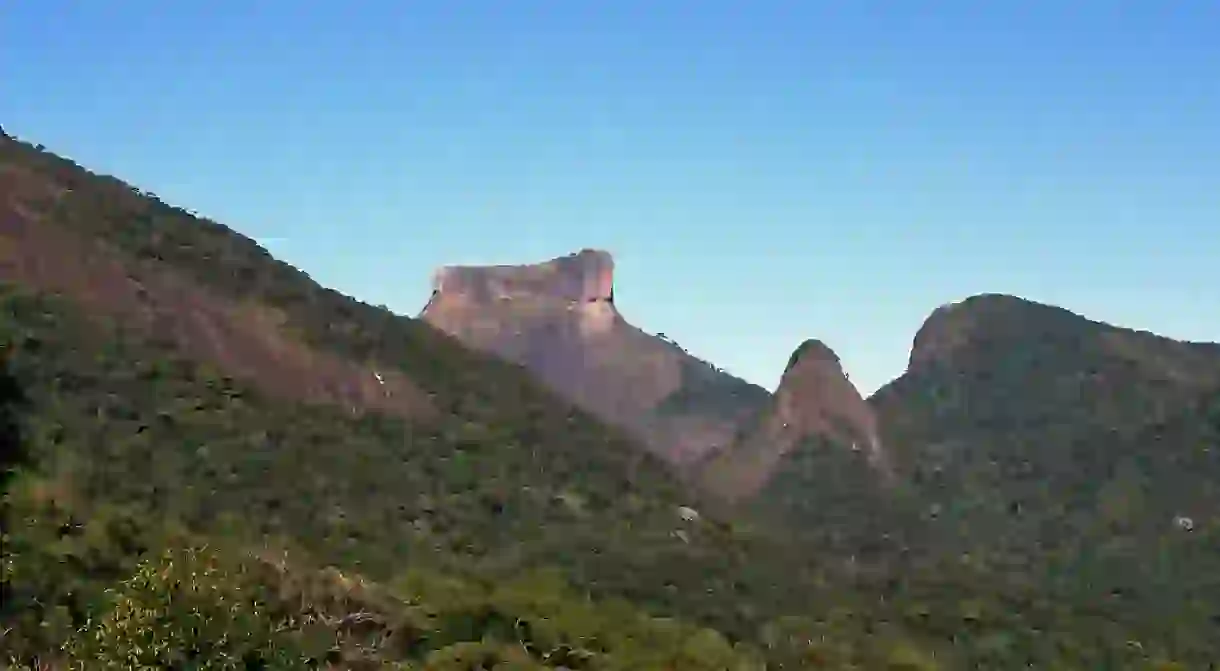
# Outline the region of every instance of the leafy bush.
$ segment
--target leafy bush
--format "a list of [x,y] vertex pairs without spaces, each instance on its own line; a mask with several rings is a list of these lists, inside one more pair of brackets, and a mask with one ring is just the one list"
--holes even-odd
[[141,563],[136,573],[110,592],[113,600],[108,612],[85,627],[65,645],[73,669],[122,671],[177,669],[213,671],[259,668],[269,671],[288,671],[308,668],[308,661],[288,633],[287,623],[275,621],[269,614],[259,585],[247,579],[241,563],[227,561],[204,546],[168,550]]

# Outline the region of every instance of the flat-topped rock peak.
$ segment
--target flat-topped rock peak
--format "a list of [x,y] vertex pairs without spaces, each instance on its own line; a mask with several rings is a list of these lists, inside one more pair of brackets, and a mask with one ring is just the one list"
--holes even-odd
[[613,302],[613,283],[614,261],[610,253],[602,250],[584,249],[578,252],[537,264],[475,266],[471,265],[454,265],[442,267],[434,273],[432,287],[434,296],[460,296],[476,302],[489,302],[518,299],[540,299],[561,302]]
[[469,346],[522,365],[572,401],[606,421],[634,432],[653,450],[675,463],[686,462],[730,443],[737,428],[735,417],[743,412],[725,412],[716,399],[740,393],[744,398],[768,397],[765,391],[706,365],[668,341],[635,328],[622,317],[614,303],[614,261],[609,252],[593,249],[584,250],[531,265],[444,266],[434,274],[432,296],[420,317]]
[[[433,274],[433,293],[420,316],[435,326],[472,344],[490,349],[514,360],[521,360],[505,337],[524,344],[527,339],[536,346],[543,337],[536,333],[525,339],[524,320],[534,327],[545,325],[549,331],[566,331],[571,338],[591,337],[611,332],[621,320],[613,304],[613,258],[607,251],[585,249],[540,263],[513,265],[454,265],[442,267]],[[500,341],[500,345],[492,347],[488,339]],[[474,336],[472,329],[484,333]],[[553,332],[546,340],[553,340]]]

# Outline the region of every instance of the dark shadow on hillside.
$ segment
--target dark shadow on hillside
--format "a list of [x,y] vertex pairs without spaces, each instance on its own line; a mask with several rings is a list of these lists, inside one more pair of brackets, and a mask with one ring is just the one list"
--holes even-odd
[[5,490],[14,471],[29,461],[30,456],[26,449],[18,419],[20,411],[26,400],[20,384],[9,370],[7,358],[0,358],[0,491]]

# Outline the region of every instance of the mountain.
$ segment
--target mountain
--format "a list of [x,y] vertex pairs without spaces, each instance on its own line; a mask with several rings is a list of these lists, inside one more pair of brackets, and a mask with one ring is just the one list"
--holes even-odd
[[993,562],[991,571],[1032,576],[1044,591],[1069,599],[1118,604],[1114,618],[1140,621],[1139,628],[1186,640],[1185,632],[1220,623],[1220,523],[1215,519],[1220,486],[1220,344],[1184,342],[1097,322],[1065,310],[1008,295],[979,295],[936,310],[916,333],[907,371],[868,400],[877,413],[883,441],[911,498],[929,524],[925,543],[943,554],[970,553],[976,562]]
[[710,490],[733,500],[757,494],[793,458],[800,458],[811,442],[837,450],[855,452],[880,472],[886,468],[886,457],[872,409],[861,396],[843,370],[838,356],[820,340],[806,340],[793,352],[772,400],[742,432],[732,447],[714,456],[703,469],[703,478]]
[[[1088,454],[1076,451],[1075,444],[1097,436],[1122,437],[1182,414],[1220,385],[1220,344],[1183,342],[1093,321],[1064,309],[1009,296],[988,294],[976,296],[936,310],[917,331],[906,372],[868,399],[879,417],[883,441],[890,447],[897,465],[912,477],[921,478],[947,461],[974,459],[983,451],[1004,455],[1005,463],[996,465],[1015,477],[1038,479],[1079,472],[1092,458],[1109,459],[1112,453]],[[1029,472],[1029,459],[1056,461],[1047,473]]]
[[447,266],[434,273],[432,294],[420,317],[471,347],[526,367],[557,392],[608,423],[627,430],[656,453],[700,481],[715,497],[732,501],[755,494],[775,473],[782,459],[799,444],[812,439],[827,439],[848,449],[862,449],[874,466],[883,467],[884,458],[872,411],[847,378],[833,352],[819,341],[807,341],[795,352],[775,396],[694,357],[664,335],[647,333],[625,321],[614,301],[614,262],[608,251],[586,250],[533,265]]
[[716,500],[728,502],[730,509],[756,519],[794,543],[826,555],[848,558],[851,571],[869,570],[884,575],[905,571],[907,547],[920,541],[921,521],[913,515],[894,477],[885,445],[881,442],[875,413],[847,377],[836,354],[820,340],[806,340],[792,353],[771,403],[743,428],[733,445],[700,464],[695,481]]
[[[773,398],[628,325],[616,312],[606,255],[588,251],[535,268],[445,270],[422,320],[399,316],[324,288],[236,232],[23,141],[0,136],[0,420],[5,427],[0,588],[0,658],[16,667],[190,668],[225,657],[263,668],[402,668],[735,669],[1204,668],[1217,658],[1216,452],[1220,415],[1213,346],[1181,343],[1089,322],[1068,312],[1007,297],[979,297],[935,314],[920,331],[909,371],[863,404],[828,348],[814,341],[799,348]],[[721,506],[692,487],[690,476],[743,457],[767,459],[764,478],[741,466],[737,505]],[[695,436],[701,422],[724,443],[696,438],[659,458],[664,435]],[[518,326],[539,345],[513,339]]]
[[721,371],[685,352],[681,347],[662,336],[645,333],[625,320],[614,303],[614,261],[608,252],[590,249],[534,265],[448,266],[435,272],[432,295],[420,318],[474,348],[525,366],[558,392],[605,421],[628,430],[672,464],[689,464],[730,444],[739,426],[769,400],[769,392]]
[[[1061,598],[1080,604],[1110,599],[1106,617],[1142,632],[1176,642],[1179,651],[1207,649],[1202,637],[1173,633],[1204,631],[1216,616],[1207,604],[1220,600],[1212,581],[1174,579],[1182,572],[1215,576],[1215,536],[1197,511],[1210,509],[1218,474],[1207,442],[1187,439],[1213,435],[1207,408],[1220,384],[1220,345],[1182,342],[1098,323],[1062,309],[1004,295],[979,295],[936,310],[916,334],[907,372],[866,401],[852,386],[832,349],[815,339],[802,344],[793,355],[774,396],[732,412],[733,438],[679,461],[713,497],[810,550],[848,558],[851,570],[936,582],[968,560],[979,576],[1020,576],[1002,589],[1026,595],[1015,599]],[[614,366],[572,365],[598,356],[602,341],[584,334],[610,332],[617,319],[606,254],[585,251],[568,259],[600,258],[600,296],[583,296],[598,327],[567,326],[578,353],[564,359],[563,348],[528,327],[514,331],[541,345],[535,356],[484,343],[481,347],[526,364],[564,394],[594,408],[598,404],[579,388],[615,378]],[[612,423],[630,426],[658,397],[599,416]],[[504,299],[496,324],[541,323]],[[485,303],[457,321],[471,325],[491,309]],[[567,382],[557,370],[580,370],[583,383]],[[479,339],[453,325],[447,329],[472,343]],[[670,438],[658,431],[650,435],[654,446]],[[1158,489],[1171,482],[1172,495]]]
[[[304,273],[275,259],[251,240],[110,177],[97,175],[36,146],[5,136],[0,139],[0,331],[6,377],[18,391],[2,408],[21,427],[20,449],[5,448],[6,487],[1,656],[57,649],[60,641],[107,607],[107,589],[139,571],[138,566],[184,535],[243,554],[290,548],[303,566],[334,566],[390,585],[409,569],[427,569],[495,584],[540,567],[553,567],[582,594],[630,600],[654,615],[679,615],[744,636],[799,603],[801,577],[780,586],[768,574],[813,575],[816,569],[739,532],[710,512],[688,522],[680,512],[697,501],[661,460],[550,391],[520,367],[474,351],[422,321],[398,316],[318,286]],[[742,571],[753,556],[773,558],[783,570]],[[675,639],[677,645],[703,631],[697,626]]]
[[[706,506],[669,467],[633,439],[565,400],[520,366],[472,349],[422,320],[401,317],[324,288],[245,237],[114,178],[95,174],[40,147],[3,135],[0,147],[0,379],[9,382],[0,410],[16,426],[4,453],[3,570],[0,574],[0,659],[32,665],[139,658],[151,669],[183,664],[163,655],[200,654],[252,655],[273,668],[266,655],[306,655],[373,669],[392,660],[440,670],[512,662],[573,669],[594,655],[599,668],[759,668],[759,659],[799,659],[815,654],[834,663],[879,664],[889,657],[922,659],[949,644],[913,627],[887,625],[894,611],[872,595],[892,590],[883,581],[843,576],[837,563]],[[698,360],[679,358],[682,373],[666,400],[673,405],[717,397],[723,377]],[[827,622],[789,618],[809,612],[810,604],[833,604],[852,618]]]

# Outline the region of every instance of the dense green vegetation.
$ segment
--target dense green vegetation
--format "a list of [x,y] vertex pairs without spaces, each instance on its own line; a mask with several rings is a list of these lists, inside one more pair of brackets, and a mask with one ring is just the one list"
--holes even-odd
[[753,669],[763,669],[759,650],[730,643],[715,632],[675,621],[649,617],[622,601],[595,601],[569,587],[557,574],[535,571],[512,580],[493,582],[409,568],[388,584],[376,584],[334,568],[311,569],[290,552],[252,556],[234,549],[208,547],[180,534],[159,533],[158,547],[138,559],[110,549],[109,543],[122,541],[117,528],[95,529],[64,548],[51,545],[21,546],[11,563],[21,572],[37,570],[39,563],[105,553],[116,562],[114,587],[103,592],[93,584],[85,623],[71,627],[69,612],[44,613],[39,628],[17,640],[20,647],[45,638],[35,654],[17,647],[8,652],[20,665],[57,664],[83,669],[304,669],[315,668],[468,670],[473,669]]
[[[6,493],[5,602],[0,610],[8,652],[26,658],[90,649],[79,636],[110,636],[106,655],[118,655],[120,633],[153,616],[120,603],[129,590],[170,600],[165,586],[150,585],[147,565],[190,534],[204,534],[239,556],[253,548],[291,548],[319,566],[335,565],[388,584],[408,570],[435,570],[494,585],[548,564],[603,599],[630,598],[654,613],[686,613],[692,620],[722,624],[735,640],[758,640],[766,620],[787,612],[817,611],[804,602],[819,595],[814,578],[801,579],[799,564],[782,565],[782,557],[713,521],[681,522],[662,484],[648,490],[616,479],[616,464],[598,463],[596,453],[538,454],[506,435],[463,424],[460,433],[410,426],[377,415],[353,417],[337,409],[277,402],[122,326],[97,324],[75,313],[68,303],[7,286],[0,301],[6,368],[26,398],[17,408],[27,458]],[[895,629],[880,643],[850,618],[838,624],[837,656],[873,656],[912,645]],[[279,620],[233,625],[258,634],[240,654],[278,642]],[[715,650],[732,650],[722,635],[684,624],[678,628]],[[173,641],[178,614],[172,622],[155,621],[146,635]],[[242,623],[267,609],[252,601]],[[486,632],[475,628],[466,643],[483,642]],[[218,577],[212,591],[236,589]],[[411,647],[404,660],[425,652]]]
[[[207,367],[176,356],[173,351],[118,327],[110,333],[73,315],[63,301],[46,300],[8,288],[3,295],[3,332],[9,335],[9,364],[36,409],[27,420],[28,441],[44,472],[61,474],[89,504],[108,502],[172,515],[190,526],[222,527],[228,515],[247,519],[254,533],[300,535],[308,549],[336,561],[343,559],[375,575],[388,575],[404,556],[459,556],[488,570],[549,563],[564,564],[610,590],[615,580],[657,580],[653,593],[694,580],[681,566],[693,560],[732,571],[733,554],[724,552],[719,535],[692,530],[688,543],[674,537],[679,499],[662,472],[633,471],[634,481],[615,459],[579,443],[542,453],[509,426],[490,427],[449,419],[437,426],[411,425],[381,415],[352,416],[338,408],[277,403]],[[688,598],[701,599],[707,585],[701,579]]]
[[[816,443],[792,454],[759,518],[725,518],[699,502],[702,518],[684,522],[677,508],[697,502],[657,460],[536,384],[519,368],[471,352],[426,326],[325,290],[241,236],[19,142],[0,138],[0,169],[15,166],[61,189],[53,199],[32,190],[23,202],[41,221],[117,249],[133,277],[171,270],[233,301],[257,301],[283,311],[286,329],[317,348],[405,373],[435,400],[440,417],[412,420],[274,398],[142,330],[36,288],[0,284],[0,422],[4,422],[4,529],[0,656],[88,668],[412,668],[445,669],[885,669],[1022,668],[1095,669],[1203,668],[1216,659],[1216,522],[1201,515],[1189,536],[1169,525],[1142,525],[1178,510],[1215,510],[1215,446],[1220,446],[1220,396],[1179,411],[1113,436],[1092,430],[1060,435],[995,420],[983,381],[952,375],[911,380],[886,410],[887,427],[902,429],[906,445],[927,446],[959,437],[986,442],[979,458],[929,466],[930,453],[913,447],[903,458],[913,485],[886,493],[867,485],[868,470],[844,451]],[[1015,469],[1037,437],[1084,451],[1104,470],[1115,461],[1096,458],[1103,446],[1129,456],[1131,468],[1115,470],[1110,493],[1081,494],[1081,523],[1061,530],[1070,540],[1035,548],[1059,527],[1053,509],[1028,506],[1014,517],[1007,482],[978,465],[1009,457],[1004,476],[1025,484]],[[1062,475],[1045,494],[1048,503],[1063,493],[1097,486],[1095,474]],[[1069,402],[1060,394],[1045,405],[1044,421],[1104,424],[1107,418],[1048,415]],[[1131,533],[1098,535],[1094,501],[1108,501],[1109,520]],[[1123,509],[1131,490],[1157,502]],[[1171,459],[1147,462],[1149,440]],[[959,518],[922,515],[935,502]],[[1165,480],[1179,484],[1171,498],[1153,490]],[[1134,564],[1121,558],[1153,542]],[[1016,387],[1024,395],[1054,390]],[[1149,396],[1125,391],[1133,404]]]
[[980,296],[960,304],[940,329],[971,329],[970,338],[948,356],[925,363],[871,398],[914,498],[935,532],[928,542],[942,553],[970,553],[993,564],[991,571],[1023,576],[1065,602],[1090,603],[1133,631],[1157,635],[1214,662],[1220,633],[1220,541],[1215,514],[1220,501],[1220,345],[1182,343],[1092,322],[1064,310],[1003,296]]
[[939,498],[946,515],[994,530],[990,541],[1026,547],[1052,529],[1043,522],[1055,521],[1063,541],[1096,541],[1099,536],[1141,529],[1158,537],[1175,538],[1172,517],[1213,508],[1216,476],[1220,475],[1220,452],[1213,408],[1220,385],[1220,346],[1179,343],[1093,323],[1061,310],[1001,297],[981,297],[958,308],[972,311],[983,325],[974,331],[968,346],[957,349],[950,361],[932,362],[881,390],[874,398],[886,436],[910,481],[928,497]]
[[904,497],[908,492],[886,490],[863,452],[856,452],[837,441],[812,435],[783,457],[767,487],[749,503],[762,517],[779,520],[808,546],[838,550],[838,554],[870,564],[903,554],[912,546],[919,548],[926,539],[926,530],[910,500]]

